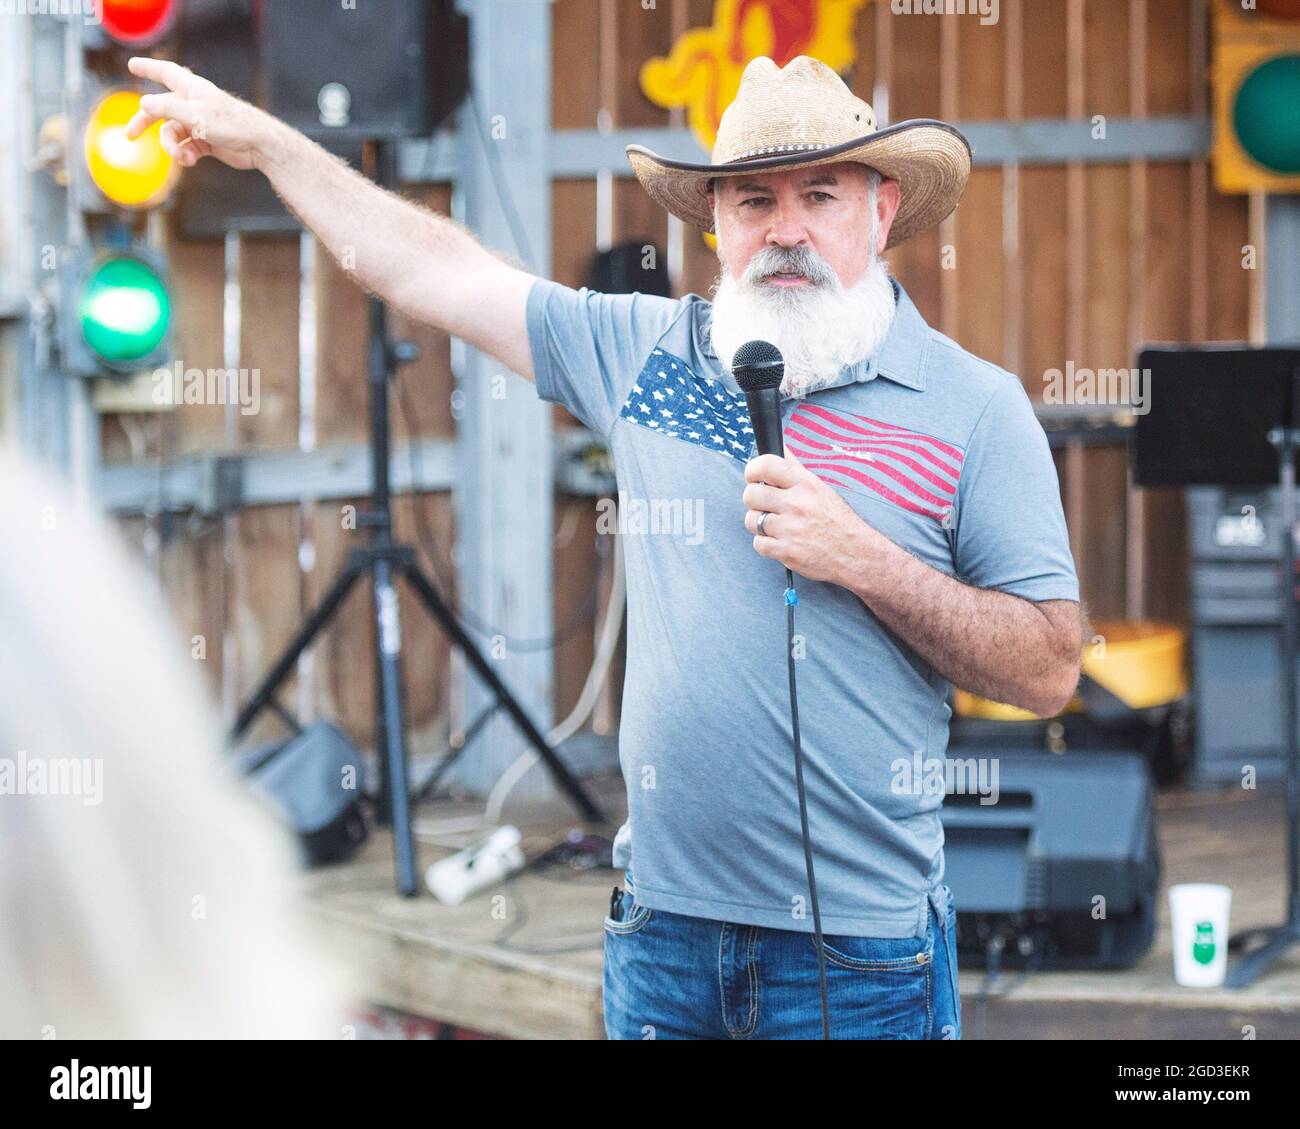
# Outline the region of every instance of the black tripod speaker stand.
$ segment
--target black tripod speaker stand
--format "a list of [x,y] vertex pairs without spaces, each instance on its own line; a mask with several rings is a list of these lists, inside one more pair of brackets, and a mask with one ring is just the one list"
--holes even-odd
[[[1271,429],[1268,438],[1279,454],[1283,554],[1281,580],[1283,611],[1281,643],[1283,748],[1285,763],[1287,803],[1287,916],[1280,925],[1242,933],[1230,939],[1230,949],[1245,949],[1258,939],[1263,942],[1238,957],[1227,973],[1225,984],[1231,988],[1246,988],[1291,948],[1300,944],[1300,750],[1297,746],[1297,688],[1296,684],[1297,632],[1295,527],[1296,523],[1296,450],[1300,437],[1300,428],[1285,426]],[[1294,371],[1291,390],[1293,411],[1299,406],[1294,399],[1300,392],[1300,361]]]
[[1197,349],[1146,349],[1138,359],[1139,371],[1149,372],[1148,401],[1153,410],[1138,417],[1133,454],[1134,481],[1141,486],[1258,486],[1279,483],[1281,583],[1280,683],[1281,747],[1287,811],[1285,919],[1278,925],[1237,934],[1229,939],[1229,951],[1241,951],[1227,972],[1225,983],[1230,989],[1247,987],[1294,946],[1300,945],[1300,748],[1297,731],[1297,678],[1298,612],[1296,601],[1296,453],[1300,440],[1300,348],[1247,349],[1208,347]]
[[[296,666],[297,660],[331,619],[362,575],[372,579],[376,677],[375,731],[380,767],[380,817],[392,820],[397,890],[405,896],[415,896],[418,886],[412,831],[401,681],[401,631],[396,579],[405,579],[438,624],[491,691],[495,702],[475,723],[474,730],[497,708],[504,708],[547,767],[560,788],[588,821],[604,822],[603,813],[561,761],[420,568],[413,547],[394,541],[390,487],[389,381],[397,367],[419,356],[413,343],[390,341],[385,305],[373,296],[369,302],[368,392],[372,491],[371,507],[358,517],[369,532],[367,545],[351,550],[346,564],[316,609],[311,613],[241,709],[232,728],[232,738],[238,740],[262,710],[269,707],[297,732],[299,724],[276,699],[277,691]],[[377,141],[374,153],[381,186],[392,184],[392,146]]]

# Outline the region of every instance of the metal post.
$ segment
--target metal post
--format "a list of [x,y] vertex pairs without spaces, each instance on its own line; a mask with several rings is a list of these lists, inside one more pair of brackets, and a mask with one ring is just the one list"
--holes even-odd
[[[482,353],[459,346],[454,355],[459,379],[457,529],[462,604],[477,619],[509,638],[539,638],[552,632],[553,515],[550,410],[521,379]],[[460,173],[452,212],[489,247],[513,254],[539,276],[549,273],[551,214],[546,142],[550,126],[550,0],[462,0],[470,18],[470,75],[472,94],[459,115]],[[549,728],[553,717],[553,654],[547,650],[512,651],[505,639],[475,632],[474,636],[541,731]],[[456,767],[457,777],[469,790],[483,794],[526,747],[515,726],[499,715],[488,725],[475,753]],[[480,680],[467,677],[464,716],[475,717],[492,699]],[[518,796],[554,795],[554,786],[545,772],[527,776]]]
[[[65,472],[70,464],[71,398],[78,389],[57,370],[54,353],[56,271],[50,268],[50,251],[64,248],[67,240],[68,214],[65,199],[45,172],[32,168],[25,174],[24,223],[31,235],[17,244],[32,305],[27,314],[17,394],[17,438],[26,452]],[[65,24],[49,15],[7,19],[9,33],[23,38],[18,50],[22,61],[21,90],[15,105],[23,112],[22,151],[14,160],[30,160],[36,151],[37,132],[44,118],[65,110]]]
[[[1280,453],[1280,487],[1283,524],[1283,567],[1282,584],[1283,606],[1281,649],[1283,677],[1282,693],[1283,717],[1283,758],[1287,805],[1287,862],[1288,916],[1293,921],[1300,920],[1300,907],[1297,862],[1297,836],[1300,825],[1300,795],[1297,791],[1297,691],[1295,663],[1297,653],[1296,560],[1294,531],[1296,522],[1295,469],[1297,434],[1293,428],[1280,429],[1275,441]],[[1300,373],[1292,384],[1300,384]]]
[[1266,239],[1265,261],[1266,275],[1266,304],[1268,339],[1270,345],[1300,344],[1300,196],[1271,195],[1267,198],[1265,223]]
[[[1294,595],[1295,557],[1294,532],[1296,521],[1294,490],[1295,433],[1282,465],[1282,495],[1285,533],[1286,561],[1283,580],[1286,615],[1284,619],[1283,656],[1292,669],[1283,668],[1287,711],[1284,741],[1288,820],[1288,917],[1293,923],[1300,922],[1300,844],[1297,840],[1297,827],[1300,822],[1300,770],[1295,763],[1297,718],[1295,696],[1296,672],[1294,668],[1298,632]],[[1300,343],[1300,197],[1273,195],[1267,199],[1266,220],[1267,319],[1269,340],[1272,345]],[[1300,394],[1300,373],[1293,381],[1293,394]]]

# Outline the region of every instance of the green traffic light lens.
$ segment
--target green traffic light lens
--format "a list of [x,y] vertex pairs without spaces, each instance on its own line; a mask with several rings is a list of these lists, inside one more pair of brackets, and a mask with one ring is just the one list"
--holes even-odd
[[1249,74],[1239,87],[1233,111],[1235,132],[1248,155],[1260,165],[1279,175],[1300,175],[1300,55],[1287,55],[1268,60]]
[[79,304],[79,316],[82,333],[89,348],[106,363],[117,366],[140,361],[155,351],[165,338],[170,320],[170,301],[163,281],[154,269],[137,258],[113,258],[102,263],[93,270],[83,287]]

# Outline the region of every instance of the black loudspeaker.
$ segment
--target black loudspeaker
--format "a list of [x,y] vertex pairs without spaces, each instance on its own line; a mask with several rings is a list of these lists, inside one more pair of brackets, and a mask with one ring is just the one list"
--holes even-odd
[[[301,229],[297,219],[287,211],[267,180],[255,172],[234,170],[210,158],[185,171],[179,183],[177,214],[180,233],[188,239],[219,238],[229,231],[272,234],[295,234]],[[180,61],[192,70],[247,101],[258,102],[260,86],[254,0],[186,0],[179,13]],[[326,146],[358,169],[362,164],[362,143],[343,139]]]
[[1007,966],[1050,969],[1127,968],[1136,963],[1153,945],[1161,865],[1155,827],[1154,788],[1144,757],[1074,750],[1065,756],[1001,752],[987,748],[950,745],[948,756],[953,779],[992,781],[991,766],[997,763],[997,802],[984,805],[973,786],[946,797],[942,815],[945,834],[945,881],[952,889],[958,916],[958,954],[963,966],[988,967],[991,954]]
[[616,245],[594,256],[589,273],[589,288],[605,293],[640,293],[671,297],[671,290],[664,252],[649,239],[634,239]]
[[454,0],[360,0],[354,5],[307,0],[265,0],[257,6],[256,21],[264,83],[265,109],[314,138],[357,141],[426,135],[458,105],[467,90],[468,62],[467,19],[455,11]]

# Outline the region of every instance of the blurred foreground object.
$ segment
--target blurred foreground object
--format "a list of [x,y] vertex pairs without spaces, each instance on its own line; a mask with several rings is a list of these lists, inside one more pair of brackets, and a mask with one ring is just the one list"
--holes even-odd
[[293,854],[268,815],[219,772],[220,731],[204,691],[197,663],[166,621],[154,582],[132,563],[113,532],[60,486],[7,449],[0,451],[0,713],[0,1038],[339,1037],[347,988],[340,971],[319,955],[291,909]]

